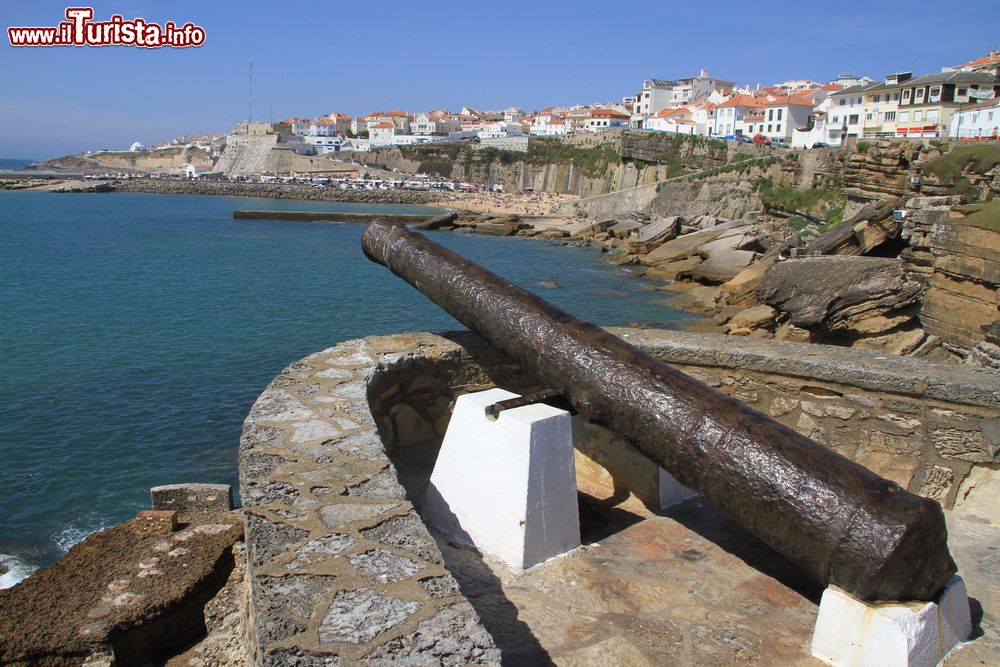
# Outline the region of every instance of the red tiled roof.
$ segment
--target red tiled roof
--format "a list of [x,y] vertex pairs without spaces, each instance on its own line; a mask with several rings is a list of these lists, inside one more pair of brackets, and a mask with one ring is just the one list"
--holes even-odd
[[971,60],[965,63],[956,66],[956,68],[972,67],[980,65],[985,65],[993,63],[1000,63],[1000,52],[996,53],[992,53],[980,58]]
[[770,100],[765,103],[765,106],[771,107],[778,106],[807,106],[811,107],[816,106],[814,102],[804,97],[797,95],[790,95],[788,96],[775,96]]
[[590,116],[596,118],[628,118],[628,115],[618,111],[610,109],[595,109],[591,111]]
[[762,106],[762,101],[752,96],[742,94],[738,94],[718,105],[720,107],[734,107],[739,106],[754,107],[758,107]]

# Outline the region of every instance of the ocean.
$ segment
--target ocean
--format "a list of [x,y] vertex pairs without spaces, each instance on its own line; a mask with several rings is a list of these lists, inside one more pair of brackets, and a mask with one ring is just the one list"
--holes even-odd
[[35,162],[37,160],[23,159],[0,158],[0,171],[16,171],[23,170],[25,166],[26,166]]
[[[362,225],[231,219],[234,209],[373,211],[418,211],[420,207],[395,207],[220,197],[137,194],[64,194],[0,191],[0,560],[11,570],[0,578],[0,586],[11,585],[33,569],[51,563],[86,535],[128,518],[148,505],[150,486],[182,482],[236,483],[236,454],[242,421],[258,394],[288,363],[352,337],[414,330],[454,330],[459,324],[404,282],[366,259],[359,249]],[[668,296],[622,268],[599,261],[599,251],[525,239],[432,233],[430,237],[583,318],[603,324],[622,325],[637,321],[670,328],[686,326],[693,317],[667,306]]]

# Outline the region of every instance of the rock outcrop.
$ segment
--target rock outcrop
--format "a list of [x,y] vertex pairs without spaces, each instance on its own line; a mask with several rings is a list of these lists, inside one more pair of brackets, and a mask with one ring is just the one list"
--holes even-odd
[[876,202],[863,207],[859,212],[843,223],[812,240],[807,246],[807,251],[812,254],[821,255],[868,255],[890,240],[898,238],[900,233],[900,223],[894,218],[893,211],[901,206],[903,200],[894,197]]
[[964,198],[955,196],[913,198],[907,201],[901,236],[909,245],[901,253],[908,276],[926,285],[919,316],[922,327],[931,335],[939,337],[946,348],[959,358],[963,358],[979,346],[984,345],[973,357],[989,365],[984,356],[989,349],[988,326],[1000,318],[998,290],[1000,286],[1000,233],[987,228],[963,222],[963,215],[981,212],[979,207],[962,205]]
[[899,259],[829,256],[825,257],[808,257],[780,262],[768,270],[756,292],[761,301],[781,311],[792,324],[824,337],[856,338],[865,335],[884,334],[900,328],[912,321],[916,316],[922,291],[921,284],[906,277]]

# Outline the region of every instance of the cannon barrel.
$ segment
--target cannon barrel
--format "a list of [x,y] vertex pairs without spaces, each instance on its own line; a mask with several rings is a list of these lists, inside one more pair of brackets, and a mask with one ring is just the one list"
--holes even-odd
[[467,327],[536,373],[547,386],[560,391],[585,420],[606,426],[729,515],[781,555],[824,584],[834,584],[863,600],[933,600],[957,570],[947,547],[947,529],[940,504],[910,492],[740,402],[688,376],[595,325],[578,319],[398,223],[375,221],[369,224],[361,241],[366,256],[403,278]]

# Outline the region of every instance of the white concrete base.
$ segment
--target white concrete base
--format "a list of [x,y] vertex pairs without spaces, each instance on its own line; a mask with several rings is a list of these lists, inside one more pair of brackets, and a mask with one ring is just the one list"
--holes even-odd
[[692,498],[699,496],[698,492],[681,484],[672,474],[662,468],[658,468],[658,479],[660,503],[660,509],[666,509]]
[[812,656],[838,667],[932,667],[940,663],[953,648],[969,637],[972,629],[969,603],[964,581],[955,575],[936,602],[888,603],[866,603],[858,600],[835,586],[828,587],[823,594],[812,642]]
[[580,545],[580,531],[570,414],[542,403],[503,411],[494,422],[485,416],[486,405],[518,396],[501,388],[459,396],[433,471],[425,498],[423,515],[438,527],[497,557],[515,569],[525,569]]

